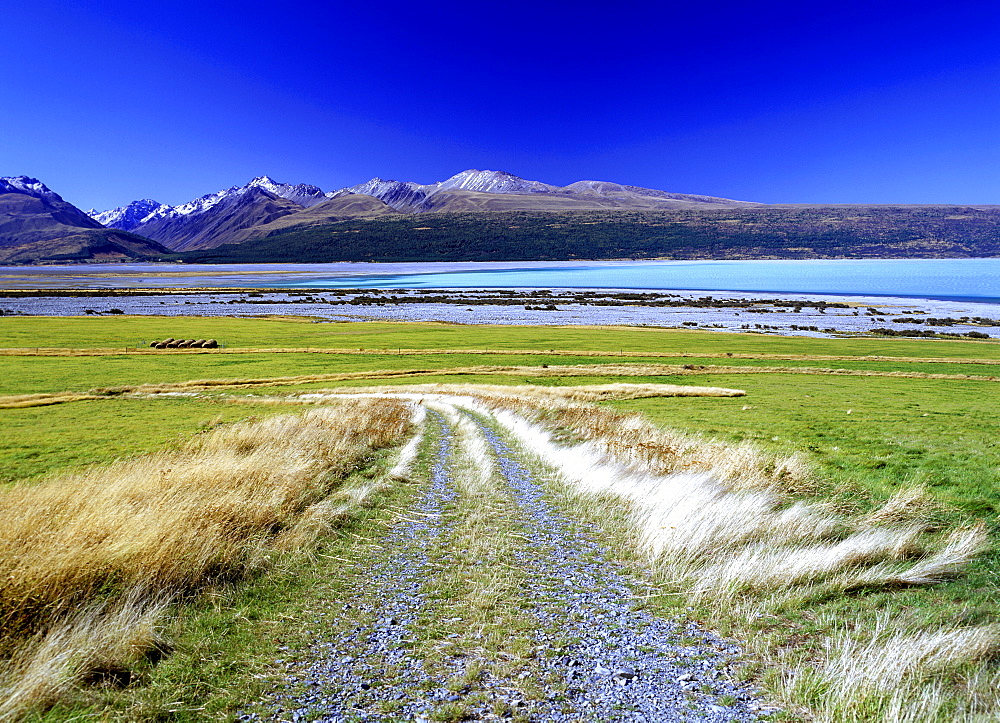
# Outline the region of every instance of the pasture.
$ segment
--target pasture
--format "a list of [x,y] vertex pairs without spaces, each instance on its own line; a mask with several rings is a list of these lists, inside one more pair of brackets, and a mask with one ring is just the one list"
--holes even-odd
[[[150,455],[186,455],[241,429],[263,429],[269,418],[297,411],[295,395],[324,389],[441,384],[561,387],[622,383],[695,385],[745,390],[745,397],[653,397],[599,402],[606,412],[637,413],[656,426],[732,445],[751,443],[763,456],[798,459],[807,471],[780,490],[784,506],[799,501],[857,521],[906,499],[893,522],[919,523],[927,547],[941,546],[955,530],[983,529],[990,543],[964,570],[932,585],[856,585],[847,592],[816,588],[727,607],[711,596],[699,598],[667,576],[657,581],[664,593],[647,604],[665,615],[686,616],[749,643],[746,674],[784,704],[784,717],[841,720],[902,720],[889,693],[825,703],[837,686],[818,672],[836,667],[828,641],[892,647],[893,638],[938,630],[987,629],[1000,623],[997,507],[1000,502],[1000,343],[941,340],[815,339],[643,328],[489,327],[415,323],[321,323],[289,318],[9,317],[0,320],[0,481],[26,501],[6,503],[30,506],[30,491],[143,461]],[[342,565],[392,517],[386,505],[406,506],[413,489],[391,485],[372,493],[373,504],[358,508],[327,538],[297,558],[278,544],[259,573],[240,556],[239,573],[211,583],[210,595],[185,599],[164,625],[171,652],[159,665],[139,666],[139,680],[120,691],[109,685],[61,693],[35,713],[54,720],[88,711],[137,719],[165,715],[182,719],[229,718],[247,702],[236,690],[261,691],[272,671],[276,640],[302,639],[296,621],[323,597],[338,594]],[[925,674],[933,685],[934,717],[998,710],[991,642],[974,655]],[[582,517],[600,525],[626,565],[645,566],[616,501],[566,502]],[[349,488],[387,464],[381,449],[399,441],[398,429],[367,451],[352,452],[359,460],[332,489]],[[217,338],[226,348],[215,350],[152,350],[147,342],[168,337]],[[557,426],[569,439],[586,438],[586,431],[558,421]],[[309,496],[299,512],[319,500]]]

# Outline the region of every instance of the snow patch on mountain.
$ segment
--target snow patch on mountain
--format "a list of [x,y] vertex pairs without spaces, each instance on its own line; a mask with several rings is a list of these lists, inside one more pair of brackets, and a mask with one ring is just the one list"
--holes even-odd
[[614,198],[642,197],[659,199],[665,201],[678,201],[713,204],[740,205],[757,205],[750,202],[736,201],[729,199],[699,195],[674,193],[665,191],[605,181],[582,180],[568,185],[557,190],[562,193],[577,195],[584,195]]
[[376,177],[364,183],[325,194],[329,198],[336,198],[344,195],[361,194],[375,197],[397,210],[415,210],[428,197],[433,186],[426,186],[410,182],[402,182],[394,180],[386,180]]
[[104,211],[90,210],[88,214],[105,225],[124,230],[132,230],[142,225],[158,219],[200,215],[224,202],[235,201],[255,191],[260,190],[291,201],[305,207],[309,207],[325,201],[327,197],[319,187],[309,184],[286,184],[278,182],[265,175],[257,177],[245,185],[232,187],[208,194],[179,205],[171,206],[147,199],[132,202],[126,206]]

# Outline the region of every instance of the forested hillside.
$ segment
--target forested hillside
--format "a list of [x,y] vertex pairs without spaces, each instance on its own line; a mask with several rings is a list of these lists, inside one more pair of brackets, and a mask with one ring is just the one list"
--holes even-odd
[[346,221],[295,229],[179,257],[188,262],[293,262],[611,259],[615,258],[740,259],[761,258],[984,257],[1000,255],[1000,207],[932,206],[844,206],[762,206],[706,210],[632,211],[440,213]]

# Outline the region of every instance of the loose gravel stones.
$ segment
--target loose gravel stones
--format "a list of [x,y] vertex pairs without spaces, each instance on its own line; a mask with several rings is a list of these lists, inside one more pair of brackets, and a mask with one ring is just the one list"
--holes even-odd
[[[554,508],[530,468],[518,460],[521,453],[507,444],[488,423],[478,426],[498,464],[500,480],[521,525],[514,557],[524,574],[523,600],[535,622],[533,665],[513,679],[499,678],[487,664],[470,689],[448,689],[446,676],[432,676],[417,654],[415,623],[430,603],[424,594],[425,584],[436,572],[429,553],[448,538],[444,512],[459,495],[448,465],[457,437],[442,415],[432,411],[428,417],[441,431],[429,485],[413,509],[400,516],[381,543],[381,552],[373,556],[347,600],[330,607],[340,619],[336,629],[325,632],[317,622],[315,643],[298,655],[307,661],[287,667],[287,685],[265,706],[242,716],[242,720],[393,721],[504,719],[543,721],[748,721],[760,719],[760,706],[751,689],[734,682],[727,672],[740,649],[694,625],[667,622],[636,607],[635,585],[614,570],[602,547],[582,534],[578,525]],[[468,651],[450,663],[452,678],[480,652]]]

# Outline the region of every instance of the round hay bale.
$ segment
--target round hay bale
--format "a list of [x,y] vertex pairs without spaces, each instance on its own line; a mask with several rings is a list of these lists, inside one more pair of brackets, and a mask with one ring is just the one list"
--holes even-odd
[[193,340],[183,340],[178,344],[178,348],[189,348],[192,344]]
[[154,341],[152,342],[150,342],[149,347],[152,348],[156,348],[156,346],[158,342]]
[[197,348],[202,348],[206,340],[204,339],[199,339],[192,342],[191,346]]
[[205,348],[218,348],[218,344],[217,340],[214,339],[210,339],[205,342]]
[[168,348],[166,344],[162,342],[155,342],[153,346],[157,349],[161,349]]
[[179,346],[180,342],[176,340],[172,340],[166,344],[167,349],[168,348],[176,348]]

